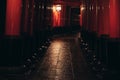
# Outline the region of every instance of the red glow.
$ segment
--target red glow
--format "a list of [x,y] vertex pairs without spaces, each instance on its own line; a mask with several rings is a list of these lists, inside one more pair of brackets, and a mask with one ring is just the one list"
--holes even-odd
[[97,22],[96,22],[98,27],[97,28],[99,37],[101,34],[103,34],[103,31],[104,27],[103,26],[104,22],[103,18],[104,19],[103,15],[103,11],[101,7],[102,5],[103,7],[103,1],[102,0],[98,0],[98,3],[100,4],[97,5],[98,9],[97,10],[97,14],[96,19],[97,17]]
[[97,21],[96,26],[99,26],[97,28],[99,37],[101,35],[109,35],[109,31],[110,21],[109,13],[110,15],[109,10],[109,0],[103,0],[105,1],[99,0],[98,4],[99,3],[97,6],[97,14],[98,18],[97,16],[96,19]]
[[82,26],[82,12],[80,15],[80,26]]
[[119,13],[118,15],[119,11],[119,7],[117,6],[119,6],[119,2],[116,2],[120,0],[110,0],[110,36],[111,38],[115,38],[119,37]]
[[53,26],[55,27],[56,26],[60,26],[61,24],[60,25],[61,16],[61,12],[56,10],[57,9],[55,4],[54,6],[53,4]]
[[8,35],[12,35],[10,36],[15,35],[20,35],[20,27],[21,13],[21,8],[22,0],[7,0],[7,5],[6,18],[6,23],[5,34]]
[[82,14],[79,15],[80,19],[80,26],[82,26],[82,20],[83,12],[85,8],[86,7],[80,6],[80,13]]

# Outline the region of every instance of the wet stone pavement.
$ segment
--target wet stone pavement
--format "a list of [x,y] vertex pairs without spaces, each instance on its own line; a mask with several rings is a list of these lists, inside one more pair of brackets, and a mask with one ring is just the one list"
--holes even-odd
[[79,46],[79,42],[77,37],[75,36],[69,36],[65,37],[59,37],[54,38],[54,39],[51,44],[47,51],[47,52],[42,62],[41,64],[40,62],[39,68],[36,73],[32,76],[30,80],[97,80],[93,74],[92,73],[87,66],[87,65],[83,57]]
[[40,65],[37,75],[35,73],[35,75],[32,80],[73,80],[74,78],[73,70],[72,66],[72,62],[71,59],[72,61],[70,50],[70,48],[66,46],[68,46],[70,45],[66,42],[64,42],[60,40],[55,40],[55,42],[54,40],[47,51],[46,56],[45,56],[43,61]]
[[[25,78],[25,80],[97,80],[94,75],[89,69],[86,63],[86,62],[83,57],[82,54],[79,44],[78,38],[75,36],[66,36],[62,37],[55,37],[49,47],[44,57],[43,56],[43,60],[38,64],[38,69],[34,72],[28,77]],[[7,79],[5,80],[10,80],[8,79]],[[17,78],[16,80],[18,80]]]

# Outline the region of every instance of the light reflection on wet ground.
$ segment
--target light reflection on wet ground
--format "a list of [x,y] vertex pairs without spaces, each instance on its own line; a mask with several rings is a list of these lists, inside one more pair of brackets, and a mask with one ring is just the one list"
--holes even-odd
[[69,37],[71,36],[67,37],[62,37],[54,38],[54,39],[51,44],[47,51],[47,52],[44,58],[42,63],[41,63],[39,68],[38,73],[34,74],[36,75],[30,80],[96,80],[91,73],[92,72],[89,72],[86,64],[84,60],[80,51],[80,49],[78,41],[78,39],[74,36]]
[[[48,49],[46,53],[41,62],[39,62],[38,67],[38,69],[33,73],[29,76],[25,76],[25,79],[25,80],[96,80],[98,79],[95,79],[94,75],[90,72],[84,59],[82,55],[82,52],[81,52],[77,36],[73,35],[71,36],[65,36],[57,37],[53,38],[53,40]],[[15,80],[24,80],[24,79],[16,79],[18,78],[14,79]],[[1,79],[4,80],[14,80],[12,79]],[[20,77],[23,78],[24,78],[24,77]]]
[[39,69],[40,73],[37,77],[37,75],[32,79],[35,80],[39,80],[37,79],[42,80],[73,80],[73,75],[71,56],[70,48],[69,43],[68,41],[60,40],[54,40],[48,49],[45,57],[44,58],[43,62],[41,64]]

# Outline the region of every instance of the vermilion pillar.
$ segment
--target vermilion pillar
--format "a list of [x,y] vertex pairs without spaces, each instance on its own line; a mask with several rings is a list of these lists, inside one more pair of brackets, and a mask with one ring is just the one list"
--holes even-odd
[[80,8],[80,16],[79,14],[80,18],[80,26],[82,26],[82,19],[84,7],[81,5]]
[[60,25],[63,26],[64,26],[68,23],[65,23],[66,18],[65,20],[66,14],[66,5],[62,5],[61,8],[61,18],[60,23],[61,21]]
[[31,18],[30,22],[31,20],[30,29],[30,35],[34,34],[33,33],[33,25],[34,15],[34,11],[35,5],[34,4],[34,0],[32,0],[31,6],[32,4],[31,13]]
[[27,31],[28,21],[28,13],[30,5],[29,4],[28,0],[25,0],[26,4],[25,5],[25,16],[24,23],[24,27],[23,32],[27,33],[28,29]]
[[97,22],[97,29],[99,36],[102,35],[109,35],[109,29],[110,23],[110,19],[109,14],[110,16],[109,9],[109,0],[103,0],[105,1],[99,0],[98,0],[96,9],[97,13],[96,11],[97,15],[97,20],[96,18]]
[[92,28],[91,31],[96,32],[97,32],[97,26],[98,28],[97,23],[97,15],[98,17],[97,8],[97,0],[92,0],[92,4],[91,7],[92,13],[91,17],[93,20],[91,24],[92,24],[91,27]]
[[[53,27],[56,27],[61,25],[61,5],[53,5]],[[57,9],[58,9],[58,10],[57,11]]]
[[24,24],[23,32],[26,34],[31,35],[33,34],[33,25],[36,20],[34,20],[34,11],[35,5],[34,0],[25,0],[25,11]]
[[90,0],[89,4],[87,5],[89,6],[88,11],[88,21],[89,19],[88,24],[89,24],[88,29],[89,31],[93,31],[94,29],[95,22],[96,16],[95,9],[96,11],[94,4],[94,0]]
[[104,0],[106,1],[102,1],[104,2],[103,5],[102,10],[103,8],[103,27],[102,34],[110,35],[109,34],[109,29],[110,23],[110,19],[109,14],[110,16],[109,9],[109,0]]
[[104,16],[105,18],[104,13],[104,4],[103,6],[104,1],[100,0],[98,0],[97,5],[97,27],[98,25],[97,29],[98,33],[99,36],[103,34],[104,34]]
[[20,35],[20,24],[21,16],[21,12],[22,0],[7,0],[7,4],[6,15],[6,22],[5,35],[16,36]]
[[110,0],[110,37],[113,38],[118,38],[119,36],[119,29],[120,25],[119,14],[119,0]]

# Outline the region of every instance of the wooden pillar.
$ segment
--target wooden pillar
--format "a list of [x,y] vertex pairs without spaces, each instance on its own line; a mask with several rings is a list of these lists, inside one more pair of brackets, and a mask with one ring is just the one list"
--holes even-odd
[[120,19],[119,14],[119,0],[110,0],[110,37],[113,38],[118,38],[119,36],[119,30],[120,24],[120,20],[119,17]]
[[56,9],[62,8],[61,5],[53,5],[53,27],[56,27],[61,26],[61,9],[59,10]]
[[6,22],[5,35],[14,36],[19,36],[20,34],[20,26],[21,16],[21,12],[22,0],[7,0],[7,4],[6,15]]

